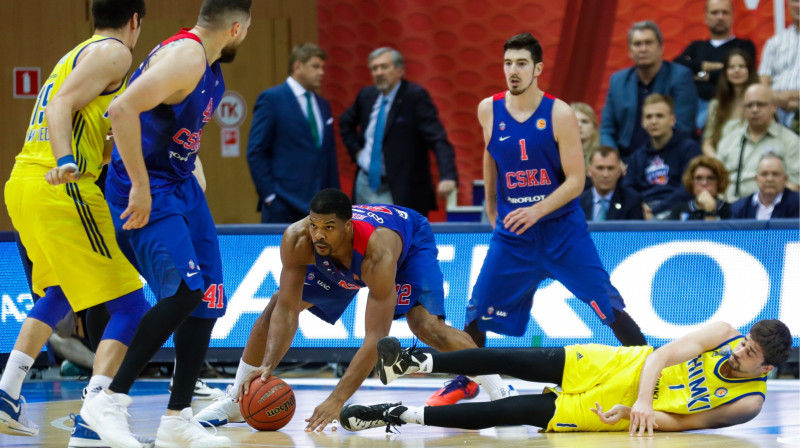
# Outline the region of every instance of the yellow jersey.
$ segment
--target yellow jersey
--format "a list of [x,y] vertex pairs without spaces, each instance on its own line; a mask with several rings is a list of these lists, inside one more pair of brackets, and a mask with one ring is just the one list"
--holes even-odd
[[[94,35],[74,48],[60,59],[40,90],[36,104],[31,115],[22,150],[17,156],[12,176],[35,174],[48,171],[57,164],[52,152],[45,110],[50,101],[58,92],[61,86],[73,70],[82,51],[88,46],[96,42],[114,38],[98,35]],[[120,87],[114,91],[103,93],[74,114],[72,122],[72,149],[76,162],[81,173],[96,178],[101,171],[106,137],[111,127],[107,109],[112,100],[123,92],[127,83],[127,77]]]

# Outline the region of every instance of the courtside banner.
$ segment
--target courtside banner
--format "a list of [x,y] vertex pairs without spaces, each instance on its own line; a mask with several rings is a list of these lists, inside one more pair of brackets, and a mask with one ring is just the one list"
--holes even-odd
[[[726,321],[743,331],[760,318],[782,319],[791,329],[795,347],[800,341],[800,245],[797,219],[768,222],[745,221],[718,223],[604,223],[591,225],[592,236],[603,263],[626,302],[628,312],[637,321],[651,345],[661,345],[713,321]],[[228,307],[226,315],[217,321],[211,340],[211,348],[237,348],[245,345],[254,322],[278,287],[281,268],[279,246],[283,226],[219,226]],[[558,346],[590,342],[619,345],[611,331],[600,323],[594,312],[559,283],[547,279],[536,291],[526,334],[520,337],[509,337],[488,333],[487,345],[501,347]],[[434,224],[440,265],[443,272],[447,323],[463,329],[466,304],[483,262],[491,235],[488,225],[462,224]],[[0,295],[2,299],[0,338],[0,352],[10,352],[22,322],[33,304],[16,244],[7,236],[0,244]],[[358,348],[363,340],[367,291],[362,289],[336,325],[329,325],[309,313],[302,313],[292,348]],[[391,334],[411,343],[413,335],[402,318],[393,324]],[[154,303],[153,294],[146,288],[148,300]],[[171,339],[164,347],[172,347]]]

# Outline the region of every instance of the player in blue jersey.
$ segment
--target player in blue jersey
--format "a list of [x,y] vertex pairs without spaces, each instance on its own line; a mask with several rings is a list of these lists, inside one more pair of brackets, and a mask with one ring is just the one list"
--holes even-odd
[[[218,425],[241,420],[236,397],[247,393],[252,379],[259,377],[266,381],[289,348],[297,329],[299,313],[306,309],[331,325],[336,322],[362,287],[370,288],[366,308],[364,340],[344,375],[327,399],[317,407],[309,419],[306,431],[321,430],[338,417],[346,400],[358,389],[377,361],[377,342],[389,332],[393,319],[405,317],[412,332],[423,342],[440,351],[448,351],[477,346],[465,332],[448,326],[444,321],[443,276],[438,264],[434,235],[426,218],[414,210],[394,205],[352,205],[347,195],[336,189],[324,189],[311,200],[309,216],[291,225],[284,233],[281,243],[281,261],[280,288],[254,325],[239,365],[232,393],[197,414],[197,419]],[[490,398],[499,399],[509,395],[498,374],[475,379],[489,392]]]
[[84,404],[81,414],[105,442],[114,447],[137,448],[131,436],[126,415],[131,399],[127,394],[138,376],[153,356],[174,331],[176,366],[173,388],[166,413],[161,419],[156,446],[229,447],[228,437],[213,436],[192,420],[191,398],[198,374],[204,360],[214,323],[225,311],[220,251],[215,226],[203,192],[193,174],[203,128],[210,120],[225,90],[220,63],[232,61],[250,26],[250,0],[203,0],[196,27],[184,29],[155,48],[132,76],[129,88],[108,108],[116,142],[106,184],[106,195],[117,229],[129,240],[141,272],[159,301],[143,318],[129,350],[106,393],[101,393]]
[[[623,299],[611,283],[588,232],[586,222],[577,198],[584,188],[585,177],[581,143],[575,114],[567,104],[540,90],[537,81],[543,69],[541,45],[530,33],[512,36],[504,45],[504,69],[508,90],[483,100],[478,107],[478,117],[483,129],[486,148],[484,154],[485,208],[494,230],[487,254],[468,304],[465,329],[479,346],[485,346],[485,331],[515,336],[524,334],[530,314],[534,292],[543,279],[552,278],[560,282],[579,299],[591,307],[604,324],[608,325],[622,345],[646,345],[646,341],[638,326],[624,310]],[[460,377],[427,400],[429,405],[451,404],[478,391],[465,377]]]

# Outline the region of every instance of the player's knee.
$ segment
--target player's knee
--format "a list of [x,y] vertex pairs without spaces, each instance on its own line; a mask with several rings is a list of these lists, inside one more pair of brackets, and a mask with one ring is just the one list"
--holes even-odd
[[56,286],[52,286],[47,288],[45,296],[40,298],[34,305],[28,316],[44,323],[49,326],[55,331],[57,324],[71,311],[71,307],[66,297],[60,287]]
[[150,308],[150,304],[146,301],[142,288],[133,292],[120,297],[106,303],[110,318],[101,340],[111,339],[116,340],[126,345],[129,345],[135,333],[142,318]]
[[430,316],[429,318],[418,320],[408,321],[411,330],[420,340],[433,347],[441,346],[441,342],[446,340],[446,324],[436,316]]

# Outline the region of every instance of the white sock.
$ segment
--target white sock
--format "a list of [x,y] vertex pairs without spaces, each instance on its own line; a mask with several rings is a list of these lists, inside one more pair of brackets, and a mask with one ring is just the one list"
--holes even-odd
[[419,368],[419,372],[424,373],[431,373],[433,370],[433,359],[431,355],[432,354],[427,354],[425,360],[421,362]]
[[103,390],[109,389],[108,388],[112,382],[112,378],[104,375],[93,375],[90,379],[89,383],[87,387],[87,392],[86,401],[94,397],[98,393]]
[[499,375],[496,374],[492,375],[487,375],[477,376],[471,379],[476,382],[489,394],[490,400],[496,400],[504,397],[508,395],[506,386]]
[[409,407],[398,417],[402,420],[407,423],[414,423],[424,425],[424,407]]
[[22,384],[35,360],[35,359],[20,351],[12,350],[7,361],[6,367],[0,379],[0,388],[4,391],[13,399],[19,399]]
[[240,360],[235,377],[232,389],[233,391],[237,391],[243,380],[251,373],[258,369],[258,367],[247,364],[242,358]]

